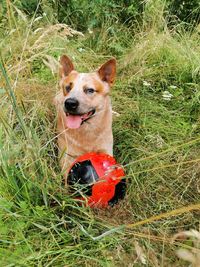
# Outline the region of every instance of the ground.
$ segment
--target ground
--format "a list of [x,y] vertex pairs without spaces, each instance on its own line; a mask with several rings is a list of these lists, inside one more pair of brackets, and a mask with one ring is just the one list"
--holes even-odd
[[[178,249],[185,249],[199,254],[199,245],[184,233],[172,243],[173,236],[179,232],[192,229],[199,230],[200,150],[200,99],[199,76],[200,66],[199,27],[188,33],[182,29],[169,29],[165,27],[165,21],[161,20],[163,27],[150,23],[132,33],[119,28],[117,34],[107,36],[107,29],[97,32],[82,34],[60,24],[48,24],[21,18],[19,14],[12,26],[15,30],[9,29],[9,34],[5,33],[1,45],[2,51],[0,91],[1,102],[0,117],[1,122],[0,129],[1,166],[0,171],[0,260],[1,266],[178,266],[188,266],[188,263],[177,256]],[[115,56],[117,60],[117,79],[112,91],[112,104],[115,112],[113,124],[114,140],[114,156],[125,167],[127,180],[127,193],[125,199],[112,208],[97,210],[79,206],[71,196],[67,194],[62,183],[62,174],[59,168],[56,141],[56,115],[52,100],[59,87],[57,69],[58,56],[65,53],[72,58],[78,71],[87,71],[95,69],[111,57]]]

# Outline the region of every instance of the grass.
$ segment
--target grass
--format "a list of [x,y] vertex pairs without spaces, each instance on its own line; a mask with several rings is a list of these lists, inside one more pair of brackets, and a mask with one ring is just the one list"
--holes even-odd
[[[176,232],[199,228],[199,206],[191,206],[199,203],[200,147],[200,126],[199,122],[200,106],[199,73],[200,59],[198,26],[191,32],[185,32],[180,24],[176,28],[168,29],[159,8],[160,1],[156,1],[157,6],[147,6],[142,24],[135,29],[129,28],[125,35],[120,28],[111,35],[109,21],[102,30],[93,33],[82,35],[66,26],[58,24],[49,25],[45,17],[38,20],[35,16],[30,20],[11,4],[10,9],[9,23],[1,32],[2,40],[0,44],[1,53],[0,94],[1,99],[0,120],[0,155],[1,159],[0,176],[0,266],[170,266],[187,266],[186,262],[177,257],[176,250],[180,248],[194,250],[192,241],[178,239],[172,244],[171,239]],[[126,198],[115,207],[104,210],[93,210],[79,206],[71,196],[67,195],[61,182],[62,178],[58,164],[56,147],[55,111],[51,100],[58,89],[58,80],[55,61],[62,53],[66,53],[73,59],[78,70],[87,71],[95,68],[111,56],[116,56],[118,61],[118,74],[116,83],[112,93],[113,109],[120,114],[114,118],[113,128],[114,136],[114,152],[116,159],[126,167],[128,186]],[[165,90],[174,96],[168,101],[163,96]]]

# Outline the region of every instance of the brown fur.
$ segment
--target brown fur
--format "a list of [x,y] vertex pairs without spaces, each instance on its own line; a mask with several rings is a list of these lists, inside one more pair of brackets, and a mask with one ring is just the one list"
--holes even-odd
[[[60,72],[61,79],[60,83],[61,89],[54,100],[56,107],[58,116],[57,119],[58,143],[60,155],[60,161],[61,167],[67,178],[67,173],[75,158],[87,152],[103,152],[112,155],[113,151],[112,120],[112,111],[109,94],[110,88],[114,81],[116,70],[116,62],[113,58],[100,67],[98,71],[90,73],[79,73],[75,71],[72,63],[66,55],[62,56],[60,61],[61,65]],[[72,96],[79,100],[80,104],[80,113],[87,113],[91,108],[95,108],[96,112],[89,120],[84,123],[77,129],[73,129],[67,128],[65,121],[66,121],[66,114],[64,111],[64,101]],[[94,88],[96,92],[92,95],[88,95],[84,93],[85,88]],[[70,85],[70,92],[66,92],[65,88]]]

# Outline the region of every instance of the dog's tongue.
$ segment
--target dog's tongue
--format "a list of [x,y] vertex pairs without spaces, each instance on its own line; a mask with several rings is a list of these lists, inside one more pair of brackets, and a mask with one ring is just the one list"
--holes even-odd
[[82,119],[80,115],[69,115],[67,116],[66,117],[66,123],[68,128],[75,129],[79,128],[82,122]]

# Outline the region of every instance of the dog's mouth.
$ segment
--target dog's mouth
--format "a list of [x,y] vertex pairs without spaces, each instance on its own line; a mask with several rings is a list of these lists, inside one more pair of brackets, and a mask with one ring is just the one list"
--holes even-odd
[[96,110],[94,109],[92,109],[92,110],[86,113],[82,114],[75,114],[67,113],[66,111],[66,124],[68,128],[75,129],[79,128],[82,124],[88,120],[95,114]]

